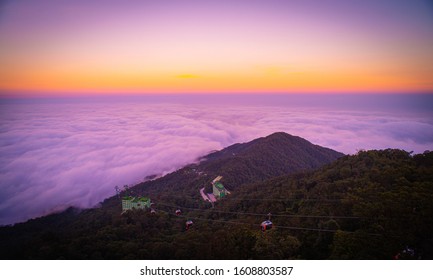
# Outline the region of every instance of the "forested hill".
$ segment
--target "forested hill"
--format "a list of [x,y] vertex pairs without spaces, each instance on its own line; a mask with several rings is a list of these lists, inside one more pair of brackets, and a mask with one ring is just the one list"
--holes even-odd
[[[287,147],[305,145],[301,152],[317,147],[302,139],[278,133],[245,144],[235,145],[208,156],[199,164],[193,164],[158,179],[140,184],[132,188],[132,192],[149,196],[155,204],[156,213],[152,214],[147,210],[132,210],[121,215],[121,200],[116,196],[104,201],[100,208],[84,210],[70,209],[62,213],[34,220],[11,227],[0,228],[0,256],[4,259],[235,259],[286,259],[290,258],[313,259],[350,259],[433,258],[432,219],[433,211],[433,152],[413,155],[401,150],[364,151],[352,156],[345,156],[327,149],[323,151],[339,158],[312,171],[314,159],[308,160],[310,167],[295,170],[288,168],[276,177],[268,179],[250,173],[248,168],[236,166],[235,159],[246,165],[255,161],[252,171],[272,169],[272,165],[284,164],[291,153],[274,156],[272,151],[278,152],[278,145]],[[209,185],[215,175],[223,175],[223,183],[231,190],[231,194],[216,203],[214,208],[200,198],[199,187]],[[270,211],[273,229],[262,232],[259,225]],[[270,160],[259,164],[260,153],[260,149],[264,154],[269,153]],[[185,222],[190,219],[194,222],[193,227],[186,231]],[[173,213],[179,207],[183,213],[178,216]]]
[[[204,205],[199,192],[199,188],[206,187],[205,192],[212,192],[210,183],[216,176],[223,176],[222,184],[230,191],[234,191],[246,184],[257,183],[278,176],[316,169],[345,155],[333,150],[315,145],[302,138],[279,132],[265,137],[256,139],[250,142],[230,146],[220,151],[214,152],[200,159],[199,163],[189,165],[156,180],[146,182],[136,185],[128,191],[134,195],[142,195],[149,196],[152,200],[173,203],[179,203],[184,206],[195,207]],[[113,197],[104,202],[103,207],[119,207],[118,199]]]
[[[427,151],[423,154],[412,155],[402,150],[387,149],[379,151],[361,151],[356,155],[343,157],[315,172],[278,177],[259,184],[254,184],[241,189],[230,199],[225,200],[221,207],[227,212],[262,213],[272,212],[276,230],[272,233],[276,237],[295,238],[296,249],[287,247],[293,251],[289,254],[282,249],[265,252],[266,257],[274,258],[278,256],[299,257],[305,259],[388,259],[396,258],[405,259],[433,259],[433,224],[431,220],[433,216],[433,152]],[[252,223],[257,220],[246,214],[241,220]],[[285,245],[274,240],[279,246]]]
[[250,142],[241,144],[235,144],[220,151],[209,154],[202,159],[199,169],[213,175],[223,175],[225,179],[226,184],[233,188],[245,183],[255,182],[284,174],[287,174],[304,170],[312,170],[331,162],[338,158],[343,156],[343,154],[330,149],[315,145],[300,137],[294,136],[282,132],[278,132],[265,137],[256,139]]

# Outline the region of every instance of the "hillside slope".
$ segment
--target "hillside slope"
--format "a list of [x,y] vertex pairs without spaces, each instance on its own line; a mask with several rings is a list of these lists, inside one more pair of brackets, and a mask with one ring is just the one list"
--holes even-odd
[[[219,175],[223,176],[222,182],[227,189],[234,191],[246,184],[257,183],[276,176],[285,175],[314,169],[329,163],[345,155],[333,150],[315,145],[302,138],[279,132],[245,143],[232,145],[220,151],[214,152],[200,159],[199,163],[189,165],[158,179],[138,184],[129,190],[134,195],[143,195],[151,197],[155,201],[163,201],[167,203],[177,203],[189,207],[209,206],[203,202],[199,192],[199,188],[206,187],[207,193],[212,191],[210,182]],[[118,199],[113,197],[104,202],[104,207],[119,207]]]
[[[390,259],[394,257],[432,259],[433,246],[431,217],[433,213],[433,151],[414,156],[402,150],[365,151],[352,156],[344,156],[319,169],[286,174],[266,180],[251,181],[251,173],[237,173],[235,166],[220,173],[217,167],[224,160],[230,164],[234,153],[244,160],[257,161],[253,155],[260,146],[264,153],[273,149],[272,143],[281,142],[279,133],[252,144],[231,146],[221,152],[209,155],[205,162],[188,166],[154,181],[145,182],[132,188],[133,192],[150,196],[157,211],[155,215],[143,210],[130,211],[120,216],[120,199],[115,197],[105,200],[99,208],[79,211],[71,209],[63,213],[0,229],[1,258],[6,259],[241,259],[286,259],[291,258],[314,259]],[[242,184],[230,185],[229,180],[223,182],[233,190],[231,195],[217,203],[213,209],[199,197],[198,188],[213,179],[212,171],[227,178],[238,175]],[[265,233],[261,232],[259,226],[270,211],[274,228]],[[188,218],[195,222],[191,230],[185,231],[185,222]],[[184,212],[179,217],[173,214],[178,207]],[[251,167],[266,170],[266,163]],[[279,159],[271,155],[273,163]],[[282,135],[283,142],[290,138]]]
[[[380,151],[362,151],[353,156],[345,156],[318,170],[310,173],[278,177],[259,184],[255,184],[245,187],[223,203],[220,208],[227,212],[266,213],[270,210],[273,214],[273,221],[277,227],[297,238],[301,245],[298,252],[301,258],[310,259],[389,259],[393,258],[426,259],[433,259],[433,225],[430,220],[433,215],[433,151],[413,156],[404,151],[388,149]],[[246,215],[243,220],[253,223],[258,221],[255,217]],[[413,254],[404,252],[408,247]]]

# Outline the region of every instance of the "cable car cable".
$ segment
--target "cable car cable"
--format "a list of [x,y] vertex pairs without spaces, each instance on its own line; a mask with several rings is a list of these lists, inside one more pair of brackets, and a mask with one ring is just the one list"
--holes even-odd
[[[352,234],[354,234],[358,232],[356,232],[341,230],[324,229],[312,228],[299,227],[281,226],[275,226],[274,224],[274,227],[279,229],[298,230],[312,231],[323,232],[342,232]],[[247,225],[256,227],[261,225],[260,224],[256,224],[232,221],[218,220],[203,218],[195,217],[192,219],[196,220],[200,220],[214,222],[227,223],[232,224]],[[372,236],[382,236],[381,234],[367,233],[362,233],[364,234]],[[177,217],[190,218],[184,215],[175,215],[176,218]],[[172,213],[162,210],[159,211],[166,213],[170,215],[174,215]]]
[[[180,208],[187,209],[193,211],[202,211],[202,212],[206,211],[210,213],[234,214],[242,215],[261,216],[266,216],[267,214],[256,213],[246,212],[238,212],[228,211],[212,210],[212,208],[208,209],[204,209],[187,207],[181,207],[177,205],[171,205],[158,202],[158,204],[174,208]],[[309,215],[289,214],[272,214],[272,216],[277,217],[284,217],[305,218],[323,218],[344,219],[369,219],[367,218],[352,216],[336,216],[328,215],[330,216],[322,215]]]

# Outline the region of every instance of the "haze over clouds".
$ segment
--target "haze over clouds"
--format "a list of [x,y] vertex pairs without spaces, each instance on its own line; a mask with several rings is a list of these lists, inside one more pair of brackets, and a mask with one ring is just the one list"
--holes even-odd
[[198,104],[129,102],[43,103],[37,104],[0,104],[0,224],[8,224],[22,221],[71,206],[92,207],[105,198],[115,194],[114,186],[136,183],[153,174],[161,174],[173,171],[209,152],[239,142],[245,142],[278,131],[282,131],[305,138],[313,143],[347,153],[354,153],[359,149],[373,149],[398,148],[418,152],[433,148],[433,117],[429,111],[392,111],[386,110],[362,111],[321,107],[232,105],[212,104]]

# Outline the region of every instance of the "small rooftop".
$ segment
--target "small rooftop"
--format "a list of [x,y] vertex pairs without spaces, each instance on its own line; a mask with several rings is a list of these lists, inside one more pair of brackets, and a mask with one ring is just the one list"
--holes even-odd
[[217,200],[213,194],[214,193],[208,193],[207,195],[211,203],[212,202],[216,202]]
[[142,202],[146,202],[150,200],[149,199],[148,197],[138,197],[128,196],[124,196],[122,200],[129,200],[133,202],[138,202],[138,201]]
[[225,189],[223,185],[221,185],[223,184],[219,182],[215,182],[214,185],[217,189],[221,191]]

